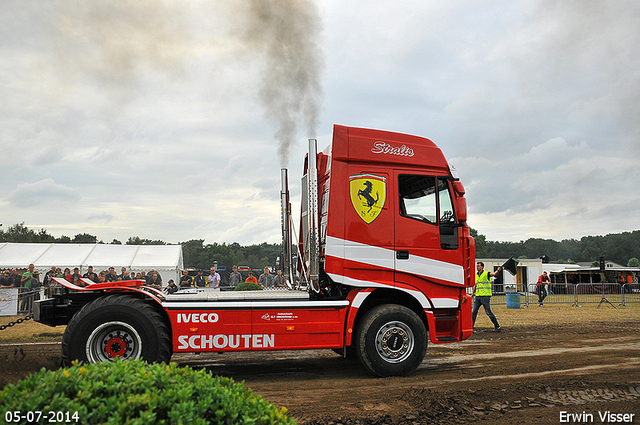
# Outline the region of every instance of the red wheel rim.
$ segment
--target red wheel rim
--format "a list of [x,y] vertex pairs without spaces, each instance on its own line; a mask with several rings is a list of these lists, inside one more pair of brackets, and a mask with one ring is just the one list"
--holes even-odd
[[110,357],[114,358],[123,355],[126,351],[127,344],[125,340],[118,336],[110,338],[106,343],[105,351]]

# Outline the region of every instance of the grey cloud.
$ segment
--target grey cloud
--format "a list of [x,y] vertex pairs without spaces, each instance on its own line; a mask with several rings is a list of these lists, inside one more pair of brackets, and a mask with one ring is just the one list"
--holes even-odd
[[55,62],[68,77],[92,78],[115,89],[121,88],[123,84],[135,77],[146,68],[163,69],[169,72],[181,71],[190,36],[184,8],[175,3],[152,0],[128,0],[116,2],[105,2],[96,0],[80,1],[73,1],[60,2],[55,19],[55,33],[54,46],[57,60]]
[[468,190],[470,208],[476,213],[488,213],[510,211],[516,212],[535,211],[547,208],[558,202],[569,203],[571,199],[591,199],[590,195],[600,187],[615,182],[620,174],[610,168],[617,159],[598,155],[584,142],[571,146],[562,138],[554,138],[532,148],[524,155],[499,157],[495,159],[477,158],[458,158],[453,160],[463,180],[471,181]]
[[20,185],[8,195],[7,200],[10,204],[20,208],[30,208],[65,205],[69,207],[81,199],[81,194],[76,190],[60,184],[56,184],[52,179],[46,179],[33,183],[24,183]]
[[[173,242],[194,238],[223,242],[257,243],[279,239],[279,173],[282,162],[290,161],[292,197],[298,199],[305,138],[317,135],[321,150],[330,142],[332,123],[386,129],[430,137],[456,165],[466,189],[471,215],[483,234],[519,239],[528,225],[537,236],[575,237],[585,230],[601,233],[624,227],[633,230],[634,204],[640,204],[640,192],[631,182],[639,181],[639,135],[640,4],[631,1],[531,2],[404,1],[390,9],[388,1],[266,1],[216,2],[193,0],[186,9],[181,2],[154,0],[108,2],[9,0],[0,3],[0,145],[15,172],[0,180],[5,221],[47,228],[81,228],[104,240],[125,239],[133,234]],[[71,211],[44,198],[45,190],[78,201],[79,207]],[[272,134],[282,129],[288,136],[288,159],[283,157]],[[16,208],[37,202],[52,208]]]
[[92,222],[103,223],[107,224],[113,220],[114,216],[111,214],[93,214],[95,215],[91,215],[86,218],[86,221]]

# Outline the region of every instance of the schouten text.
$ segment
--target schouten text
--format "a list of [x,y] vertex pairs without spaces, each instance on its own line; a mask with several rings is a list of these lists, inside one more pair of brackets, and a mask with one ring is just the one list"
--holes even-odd
[[196,350],[201,349],[229,349],[266,348],[274,348],[275,334],[254,334],[232,335],[219,334],[217,335],[197,335],[182,335],[178,336],[178,340],[179,344],[177,350],[183,350],[192,349]]

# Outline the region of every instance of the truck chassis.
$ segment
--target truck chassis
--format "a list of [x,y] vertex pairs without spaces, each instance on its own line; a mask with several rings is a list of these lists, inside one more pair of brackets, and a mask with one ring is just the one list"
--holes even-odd
[[125,359],[141,358],[151,362],[169,362],[173,353],[319,349],[331,349],[349,356],[355,355],[369,371],[379,376],[406,375],[416,370],[427,350],[429,313],[405,305],[402,299],[393,300],[393,294],[384,291],[352,290],[344,300],[312,300],[307,292],[291,290],[281,291],[201,292],[166,295],[145,285],[143,281],[118,282],[118,286],[100,283],[85,287],[77,286],[57,277],[55,281],[67,289],[64,294],[37,302],[34,311],[34,320],[53,326],[67,324],[62,343],[62,362],[68,366],[75,360],[92,363],[112,360],[118,357]]

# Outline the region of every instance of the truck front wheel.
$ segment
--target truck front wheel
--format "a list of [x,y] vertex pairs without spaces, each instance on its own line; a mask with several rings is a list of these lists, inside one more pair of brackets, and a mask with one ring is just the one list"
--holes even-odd
[[65,366],[70,366],[73,360],[91,363],[112,361],[117,358],[126,359],[142,359],[149,362],[169,362],[171,355],[171,340],[167,325],[159,313],[143,300],[125,295],[110,295],[92,301],[79,310],[70,321],[64,333],[62,344],[62,359]]
[[415,312],[406,307],[399,305],[380,305],[367,312],[358,327],[355,344],[357,356],[365,367],[376,375],[384,377],[406,375],[414,371],[421,363],[426,353],[427,343],[427,333],[425,325]]

